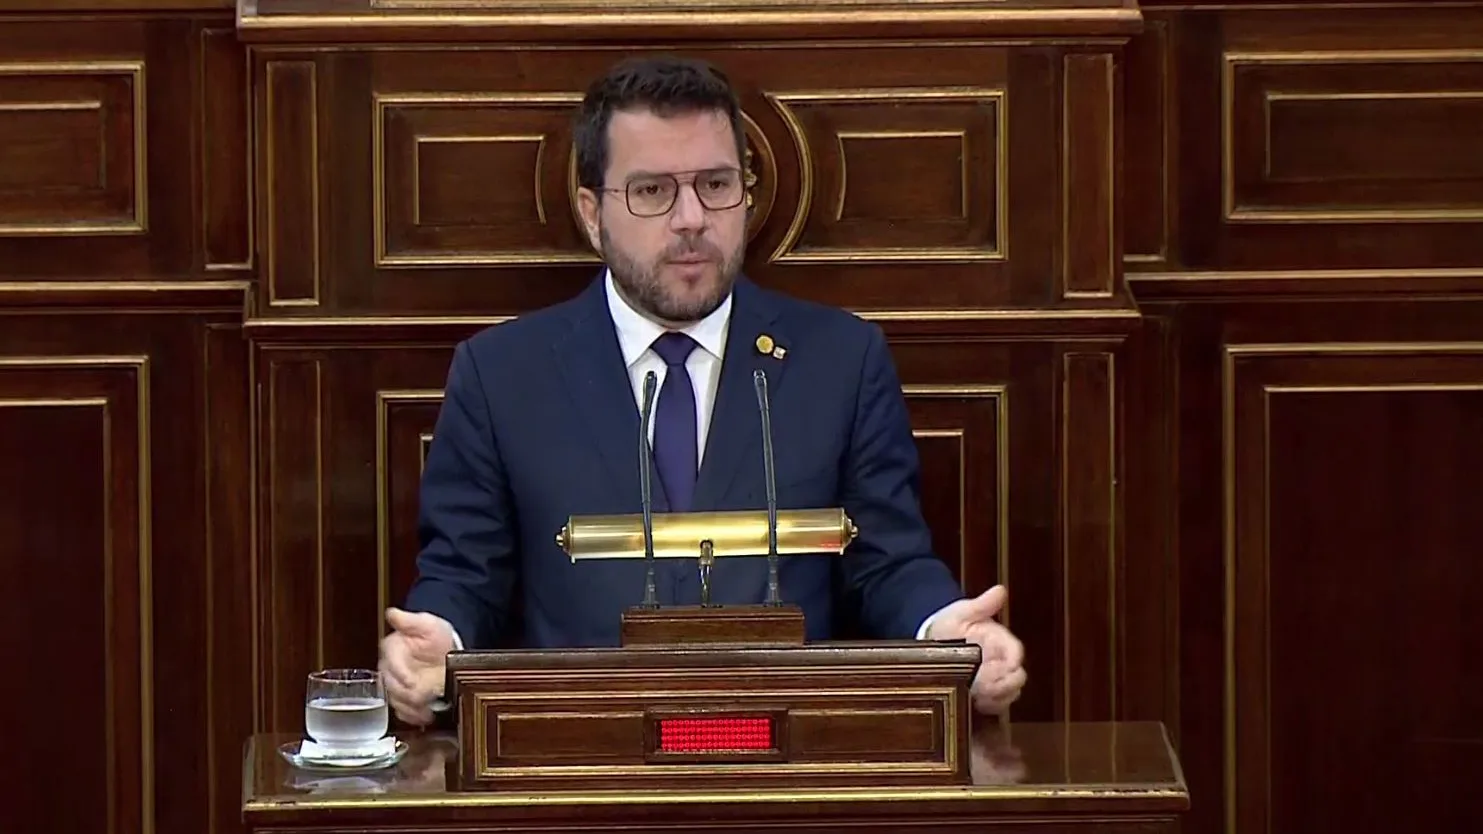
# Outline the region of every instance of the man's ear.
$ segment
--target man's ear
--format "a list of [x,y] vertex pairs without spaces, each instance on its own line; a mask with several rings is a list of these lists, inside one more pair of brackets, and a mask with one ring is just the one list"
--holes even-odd
[[577,197],[577,209],[589,244],[595,252],[601,253],[600,218],[600,199],[597,193],[586,187],[578,188]]

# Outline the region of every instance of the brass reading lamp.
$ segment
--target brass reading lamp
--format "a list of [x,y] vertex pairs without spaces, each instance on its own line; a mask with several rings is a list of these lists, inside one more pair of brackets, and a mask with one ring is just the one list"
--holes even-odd
[[[648,434],[658,379],[652,371],[645,376],[639,442],[641,514],[572,516],[556,535],[556,542],[573,561],[642,558],[647,562],[644,603],[625,612],[623,626],[624,645],[687,642],[803,642],[803,617],[800,608],[783,605],[779,591],[778,564],[779,555],[841,555],[859,532],[842,508],[778,511],[777,506],[770,412],[765,374],[760,368],[753,373],[762,421],[763,456],[767,509],[653,514]],[[756,556],[767,555],[769,568],[767,599],[762,605],[717,606],[711,605],[711,571],[716,558]],[[655,593],[654,560],[660,558],[697,558],[701,582],[701,605],[660,607]]]

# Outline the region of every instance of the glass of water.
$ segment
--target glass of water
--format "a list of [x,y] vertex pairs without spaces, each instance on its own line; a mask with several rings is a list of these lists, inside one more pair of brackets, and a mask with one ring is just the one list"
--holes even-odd
[[305,729],[308,736],[324,747],[350,749],[370,744],[386,736],[389,724],[389,715],[382,678],[378,671],[362,669],[327,669],[309,674],[305,712]]

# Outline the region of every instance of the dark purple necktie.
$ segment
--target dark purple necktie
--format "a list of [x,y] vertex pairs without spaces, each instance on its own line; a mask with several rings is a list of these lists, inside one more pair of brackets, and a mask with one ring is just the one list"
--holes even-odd
[[699,345],[690,337],[682,333],[669,332],[662,335],[652,344],[653,349],[666,363],[667,371],[655,404],[653,450],[655,465],[673,513],[690,511],[698,471],[697,415],[695,392],[685,363],[689,355]]

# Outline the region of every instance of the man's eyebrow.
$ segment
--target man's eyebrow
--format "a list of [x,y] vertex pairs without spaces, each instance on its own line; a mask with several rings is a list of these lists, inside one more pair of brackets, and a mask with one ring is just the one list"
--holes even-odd
[[730,163],[722,163],[716,165],[690,170],[657,172],[659,171],[638,170],[631,172],[625,177],[625,181],[630,181],[639,178],[674,175],[697,174],[720,170],[732,170],[738,167]]

